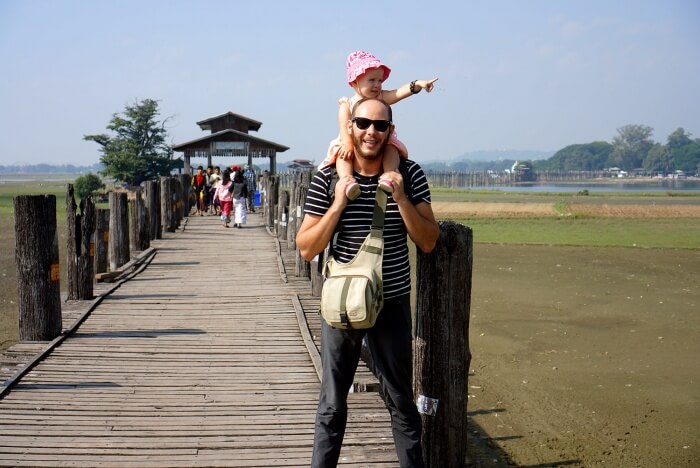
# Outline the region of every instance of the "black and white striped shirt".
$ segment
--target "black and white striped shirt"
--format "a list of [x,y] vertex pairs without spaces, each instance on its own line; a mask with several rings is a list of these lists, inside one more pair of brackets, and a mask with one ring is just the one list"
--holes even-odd
[[[355,172],[354,176],[361,188],[361,194],[356,200],[349,202],[342,214],[336,229],[337,235],[333,249],[335,259],[342,263],[347,263],[354,257],[370,230],[375,198],[379,176],[365,177]],[[382,273],[385,299],[390,299],[410,293],[410,268],[406,238],[406,228],[399,212],[397,204],[391,196],[388,197],[384,231],[384,252]],[[329,166],[318,171],[311,181],[304,208],[305,212],[314,215],[323,216],[330,206],[331,198],[329,192],[332,170]],[[405,185],[411,184],[411,200],[414,205],[424,202],[431,203],[429,187],[424,172],[415,161],[405,160],[407,171],[410,181],[404,181]]]

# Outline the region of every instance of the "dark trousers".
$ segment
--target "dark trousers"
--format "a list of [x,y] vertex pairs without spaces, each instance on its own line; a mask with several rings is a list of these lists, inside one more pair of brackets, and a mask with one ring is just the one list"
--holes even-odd
[[347,397],[359,360],[363,337],[367,334],[367,339],[374,363],[376,374],[385,396],[385,402],[390,413],[393,436],[401,468],[420,468],[424,467],[420,442],[421,420],[414,401],[412,385],[412,348],[410,303],[409,294],[399,298],[387,300],[373,328],[366,330],[337,330],[322,321],[321,339],[322,381],[316,420],[312,461],[311,466],[315,468],[336,467],[339,458],[347,420]]

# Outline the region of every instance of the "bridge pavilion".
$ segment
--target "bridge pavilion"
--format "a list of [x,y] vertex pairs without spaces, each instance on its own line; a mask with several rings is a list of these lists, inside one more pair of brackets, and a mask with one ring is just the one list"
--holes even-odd
[[249,164],[253,164],[253,158],[269,158],[270,168],[270,173],[276,173],[276,156],[278,152],[283,152],[290,149],[286,146],[251,135],[249,131],[258,131],[263,123],[232,112],[223,114],[197,122],[202,131],[210,130],[210,135],[180,144],[172,145],[172,149],[176,152],[182,152],[184,161],[184,173],[189,174],[191,170],[191,158],[207,158],[207,166],[212,165],[212,157],[246,157]]

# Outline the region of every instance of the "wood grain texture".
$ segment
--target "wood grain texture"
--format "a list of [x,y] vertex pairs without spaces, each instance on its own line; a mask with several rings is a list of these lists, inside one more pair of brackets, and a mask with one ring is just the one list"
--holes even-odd
[[[126,466],[151,467],[174,466],[309,466],[319,385],[315,369],[302,337],[292,297],[298,293],[313,334],[318,325],[308,280],[291,276],[286,284],[281,278],[275,239],[267,234],[260,215],[251,215],[244,229],[224,229],[216,216],[192,217],[183,231],[164,234],[164,239],[151,242],[157,253],[146,269],[109,294],[66,339],[20,380],[0,402],[0,465],[25,466]],[[398,466],[391,433],[389,415],[377,393],[350,393],[348,426],[340,466]],[[283,247],[282,258],[288,270],[294,271],[294,254]],[[78,309],[87,301],[74,301],[70,304]]]

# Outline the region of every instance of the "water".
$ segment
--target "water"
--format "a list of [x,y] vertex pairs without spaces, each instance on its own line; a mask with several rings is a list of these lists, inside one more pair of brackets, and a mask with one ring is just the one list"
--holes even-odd
[[557,183],[523,183],[513,186],[500,186],[478,187],[480,189],[484,188],[508,192],[578,192],[584,190],[591,192],[700,192],[700,180],[667,180],[636,182],[597,183],[583,182]]
[[0,177],[0,184],[8,184],[38,182],[74,182],[76,178],[82,174],[67,174],[45,175],[14,175],[2,174]]

